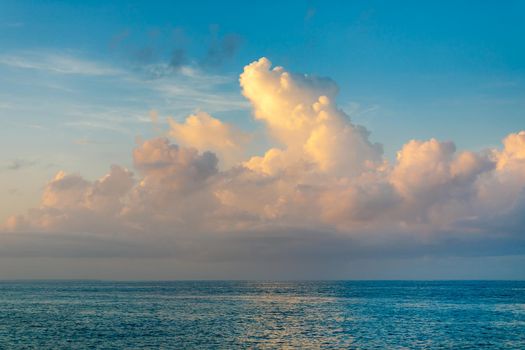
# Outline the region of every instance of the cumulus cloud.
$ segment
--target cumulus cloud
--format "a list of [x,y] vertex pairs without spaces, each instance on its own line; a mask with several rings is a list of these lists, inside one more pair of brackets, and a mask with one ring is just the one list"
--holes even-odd
[[[53,232],[58,234],[93,233],[114,239],[117,245],[133,242],[133,246],[164,254],[220,259],[256,256],[275,259],[291,248],[294,256],[344,256],[364,254],[415,254],[418,247],[427,253],[445,252],[449,243],[466,250],[484,246],[480,251],[490,255],[490,246],[502,246],[497,239],[506,239],[521,253],[524,239],[519,227],[523,223],[525,190],[525,131],[508,135],[503,141],[503,147],[480,152],[458,151],[453,142],[434,140],[410,140],[402,147],[393,163],[383,157],[381,145],[370,141],[368,130],[356,124],[335,104],[338,88],[331,79],[291,73],[263,58],[246,66],[240,77],[241,92],[253,106],[253,116],[267,130],[269,149],[258,155],[245,154],[250,138],[234,126],[201,112],[188,116],[184,122],[169,121],[168,138],[159,137],[140,143],[133,152],[133,162],[137,174],[118,166],[112,166],[110,172],[98,180],[90,181],[79,175],[60,172],[45,187],[39,207],[8,219],[4,231]],[[126,246],[123,251],[140,254]],[[498,249],[497,255],[506,250]]]
[[12,216],[8,219],[6,225],[6,230],[41,231],[56,232],[54,231],[94,232],[110,233],[114,228],[119,226],[120,212],[123,208],[123,200],[134,185],[133,175],[130,171],[119,166],[113,165],[108,174],[95,181],[91,182],[76,174],[67,174],[61,171],[45,186],[41,200],[41,207],[29,210],[28,214]]
[[478,154],[467,151],[456,154],[456,148],[453,142],[442,142],[432,139],[428,141],[421,141],[413,140],[404,145],[397,155],[397,161],[388,178],[395,188],[397,193],[403,198],[402,207],[407,221],[418,221],[433,220],[437,223],[446,223],[458,219],[457,215],[464,215],[469,203],[476,199],[477,186],[476,181],[480,175],[493,169],[494,161],[484,154]]
[[[371,143],[368,139],[368,131],[364,128],[352,124],[346,114],[338,108],[334,102],[338,89],[335,83],[328,79],[295,74],[286,71],[281,67],[271,68],[271,62],[265,57],[245,67],[239,80],[244,94],[253,105],[255,118],[264,121],[271,135],[282,144],[283,149],[290,157],[311,163],[324,172],[340,175],[355,175],[381,161],[382,151],[381,145]],[[270,157],[274,158],[276,150],[270,150]]]
[[123,211],[126,218],[125,223],[136,228],[141,231],[160,231],[177,232],[181,230],[191,230],[191,224],[197,224],[206,215],[209,205],[213,203],[213,199],[209,191],[209,184],[218,171],[217,166],[218,160],[214,153],[208,152],[199,153],[196,148],[185,148],[171,143],[165,138],[157,138],[145,142],[134,150],[133,155],[134,164],[142,176],[140,182],[130,191],[127,206]]
[[162,186],[162,190],[177,191],[188,191],[198,187],[210,176],[217,172],[217,158],[212,152],[206,152],[199,154],[197,150],[193,148],[183,148],[170,143],[166,138],[157,138],[145,142],[133,151],[134,166],[144,175],[140,186],[145,186],[151,184],[157,186]]
[[194,147],[202,151],[212,151],[220,157],[225,166],[231,166],[242,161],[246,147],[249,138],[248,134],[244,133],[233,126],[217,119],[204,112],[199,112],[187,117],[184,123],[179,123],[172,119],[169,120],[170,127],[169,134],[176,142],[184,146]]

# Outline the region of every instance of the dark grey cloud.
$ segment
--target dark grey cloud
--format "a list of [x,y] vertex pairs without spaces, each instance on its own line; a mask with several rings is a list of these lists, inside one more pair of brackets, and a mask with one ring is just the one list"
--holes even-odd
[[199,41],[189,40],[182,27],[168,30],[153,30],[146,34],[145,39],[143,33],[132,33],[127,29],[115,35],[111,40],[109,45],[111,50],[145,73],[149,79],[156,79],[169,75],[176,74],[184,65],[197,66],[203,69],[217,69],[223,66],[235,56],[241,46],[243,39],[238,33],[219,34],[219,26],[212,26],[208,36]]
[[219,263],[263,263],[269,261],[282,264],[296,264],[312,262],[325,263],[350,263],[357,260],[370,259],[374,260],[436,258],[463,258],[525,255],[525,236],[516,234],[495,236],[479,235],[467,236],[450,232],[442,232],[431,240],[422,238],[415,234],[392,232],[388,234],[381,233],[382,239],[377,239],[377,233],[364,233],[358,236],[323,230],[299,230],[295,228],[284,229],[278,230],[271,230],[213,233],[194,232],[190,230],[183,232],[120,233],[117,228],[112,234],[35,232],[2,233],[2,243],[0,247],[0,255],[4,257],[17,257],[116,258],[120,257],[145,259],[158,258],[172,258],[194,263],[212,264]]
[[174,49],[169,62],[169,66],[173,68],[173,69],[177,69],[184,65],[188,63],[188,61],[187,54],[185,50],[181,48],[177,48],[175,49]]
[[228,34],[220,38],[219,38],[214,35],[212,38],[210,45],[204,58],[202,59],[201,64],[206,67],[219,67],[223,65],[226,61],[234,57],[241,45],[242,41],[241,35],[233,34]]

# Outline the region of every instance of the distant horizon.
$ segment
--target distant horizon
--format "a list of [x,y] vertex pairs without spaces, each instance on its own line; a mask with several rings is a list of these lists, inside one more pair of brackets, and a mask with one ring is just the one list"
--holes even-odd
[[0,279],[0,283],[7,282],[124,282],[124,283],[128,282],[132,283],[137,282],[525,282],[525,279],[507,280],[509,279],[437,279],[433,280],[417,279],[370,279],[366,280],[360,279],[318,279],[294,280],[278,279],[274,280],[254,279],[202,279],[198,280],[186,279],[160,280],[127,280],[91,279],[34,279],[28,278],[30,279]]

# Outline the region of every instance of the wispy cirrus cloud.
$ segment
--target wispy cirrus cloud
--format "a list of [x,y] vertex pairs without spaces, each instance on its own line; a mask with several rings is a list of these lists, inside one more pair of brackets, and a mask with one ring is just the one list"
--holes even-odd
[[[149,120],[147,116],[150,106],[176,117],[187,114],[199,109],[205,109],[211,113],[243,110],[247,110],[249,106],[238,94],[229,90],[235,85],[236,77],[204,72],[198,65],[194,66],[187,65],[178,67],[176,71],[167,63],[144,64],[138,67],[125,65],[118,68],[108,62],[85,58],[78,53],[62,53],[45,50],[34,50],[0,54],[0,69],[5,72],[4,77],[11,87],[0,89],[0,109],[10,113],[16,113],[28,116],[23,124],[42,125],[36,116],[44,113],[50,116],[47,120],[57,126],[73,127],[77,129],[104,129],[126,134],[138,132],[140,125]],[[49,74],[43,75],[36,81],[24,71],[38,70]],[[16,90],[24,90],[23,94],[17,93]]]
[[27,52],[5,53],[0,54],[0,64],[14,68],[38,70],[46,71],[59,74],[85,75],[92,76],[110,76],[122,74],[121,70],[90,60],[83,59],[73,55],[41,51],[25,51]]

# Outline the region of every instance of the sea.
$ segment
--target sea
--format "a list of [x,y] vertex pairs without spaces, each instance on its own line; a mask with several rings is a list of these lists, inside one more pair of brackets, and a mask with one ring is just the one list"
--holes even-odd
[[2,281],[0,285],[0,349],[525,349],[525,281],[237,281],[115,282],[103,281]]

